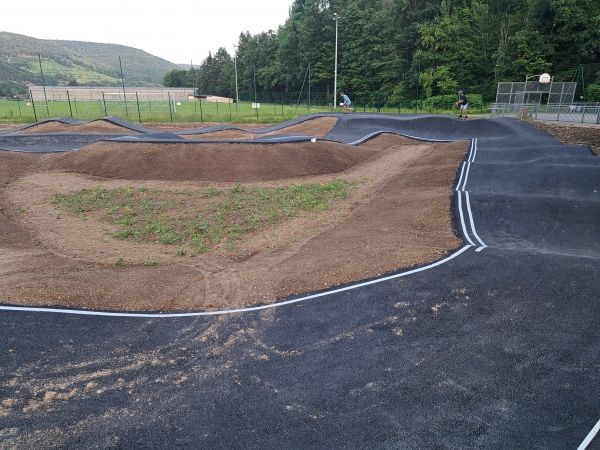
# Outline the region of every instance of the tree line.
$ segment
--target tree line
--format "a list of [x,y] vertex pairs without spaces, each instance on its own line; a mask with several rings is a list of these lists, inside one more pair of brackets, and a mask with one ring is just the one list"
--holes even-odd
[[207,56],[198,69],[175,69],[164,75],[164,86],[195,87],[198,93],[234,97],[237,70],[238,91],[250,96],[301,91],[310,82],[313,98],[333,99],[336,24],[333,13],[340,15],[337,32],[338,54],[337,87],[367,102],[390,106],[440,95],[455,95],[458,90],[481,95],[485,101],[493,101],[498,81],[523,81],[529,76],[550,72],[556,81],[578,81],[578,88],[588,101],[600,101],[600,2],[596,0],[295,0],[290,8],[289,18],[277,29],[253,35],[247,32],[240,33],[234,56],[222,48]]

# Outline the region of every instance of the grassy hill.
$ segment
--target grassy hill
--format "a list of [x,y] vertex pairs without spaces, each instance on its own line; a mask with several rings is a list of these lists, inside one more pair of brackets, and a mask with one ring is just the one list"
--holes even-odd
[[165,73],[177,67],[177,65],[138,49],[121,45],[74,41],[43,40],[8,32],[0,32],[0,96],[11,96],[27,92],[27,84],[41,84],[40,58],[45,85],[64,85],[75,82],[80,85],[100,86],[121,86],[121,69],[119,63],[120,56],[125,85],[130,86],[146,86],[161,85]]

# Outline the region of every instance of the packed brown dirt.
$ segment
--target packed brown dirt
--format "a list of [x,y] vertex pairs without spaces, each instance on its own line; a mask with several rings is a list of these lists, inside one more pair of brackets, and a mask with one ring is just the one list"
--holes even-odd
[[[60,306],[106,310],[157,311],[212,310],[242,307],[359,280],[435,260],[461,244],[453,229],[450,213],[451,188],[459,164],[467,150],[468,143],[432,144],[386,134],[356,147],[324,142],[274,145],[244,144],[196,144],[178,145],[126,143],[96,144],[68,154],[31,154],[0,151],[0,303],[16,305]],[[110,224],[72,217],[54,209],[50,201],[55,193],[69,193],[85,187],[155,187],[174,190],[230,187],[235,182],[272,185],[309,182],[325,182],[338,178],[366,181],[343,202],[320,216],[299,218],[277,228],[257,232],[246,239],[243,259],[221,247],[206,255],[176,256],[173,247],[114,240],[110,235],[114,230]],[[314,135],[315,122],[308,129],[294,129],[293,134]],[[210,158],[216,158],[213,166],[206,166]]]
[[67,124],[55,121],[42,123],[14,132],[14,134],[56,133],[54,132],[73,133],[137,133],[134,131],[120,126],[104,120],[98,120],[81,124]]
[[532,122],[533,125],[545,131],[564,144],[575,145],[585,145],[591,148],[596,156],[600,156],[600,126],[569,124],[563,124],[543,122]]

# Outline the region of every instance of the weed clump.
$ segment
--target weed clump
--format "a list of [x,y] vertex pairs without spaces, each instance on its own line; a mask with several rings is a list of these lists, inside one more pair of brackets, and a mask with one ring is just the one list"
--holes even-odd
[[184,248],[177,255],[193,254],[209,252],[222,242],[227,250],[234,250],[236,246],[247,235],[266,226],[275,227],[296,217],[301,213],[317,215],[329,209],[334,203],[346,199],[349,192],[360,183],[339,179],[328,183],[312,183],[270,187],[253,186],[249,187],[239,183],[228,189],[209,188],[199,191],[176,191],[142,188],[124,188],[108,189],[102,186],[84,189],[67,195],[55,194],[51,203],[64,212],[77,215],[92,216],[101,221],[112,223],[118,227],[118,231],[113,234],[113,238],[135,242],[178,245]]

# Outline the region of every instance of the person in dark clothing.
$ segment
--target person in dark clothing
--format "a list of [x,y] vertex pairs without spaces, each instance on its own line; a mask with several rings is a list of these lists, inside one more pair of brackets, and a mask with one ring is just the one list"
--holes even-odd
[[457,117],[462,117],[463,111],[464,111],[465,118],[467,118],[467,113],[468,101],[467,96],[462,92],[464,91],[459,91],[458,93],[459,97],[459,101],[455,104],[460,106],[460,115]]

